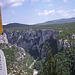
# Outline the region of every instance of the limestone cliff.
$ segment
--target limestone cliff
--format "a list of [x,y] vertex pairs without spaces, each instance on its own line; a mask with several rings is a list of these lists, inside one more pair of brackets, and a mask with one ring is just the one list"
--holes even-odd
[[[56,38],[56,36],[59,32],[58,31],[54,31],[49,29],[40,29],[42,30],[38,29],[36,30],[30,29],[26,31],[21,30],[23,31],[17,30],[13,31],[15,30],[9,31],[11,30],[7,30],[3,31],[7,34],[7,36],[9,43],[14,44],[17,46],[24,48],[26,50],[28,50],[31,55],[38,56],[40,55],[41,49],[44,43],[48,41],[49,42],[52,49],[53,50],[55,51],[53,52],[59,51],[63,48],[64,49],[74,46],[75,46],[75,42],[73,42],[75,41],[71,42],[67,39],[61,40],[63,39],[60,40]],[[72,41],[75,37],[74,33],[71,38],[72,38]]]
[[75,47],[75,35],[72,39],[72,41],[71,41],[67,39],[61,40],[63,39],[58,40],[57,38],[57,47],[59,52],[61,49],[71,48],[69,47]]
[[[50,45],[51,43],[52,48],[54,48],[56,44],[55,42],[57,41],[56,36],[58,33],[59,32],[51,30],[49,29],[50,30],[46,29],[48,30],[44,29],[39,30],[41,29],[33,30],[31,29],[26,31],[22,31],[16,30],[17,31],[12,30],[12,31],[7,30],[4,32],[8,35],[7,36],[9,43],[14,44],[25,49],[25,50],[28,49],[30,54],[35,56],[39,56],[40,54],[42,45],[47,41],[49,41]],[[56,50],[57,50],[57,49],[56,48]]]
[[0,43],[3,43],[8,44],[8,40],[6,34],[4,33],[0,35]]

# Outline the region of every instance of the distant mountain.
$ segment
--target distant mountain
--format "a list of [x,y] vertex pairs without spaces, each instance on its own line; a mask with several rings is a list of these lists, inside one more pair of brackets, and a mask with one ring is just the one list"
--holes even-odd
[[[71,18],[61,19],[49,21],[42,23],[35,24],[32,26],[39,25],[46,25],[53,24],[57,24],[66,23],[75,22],[75,17],[73,18]],[[28,27],[32,25],[30,25],[17,23],[11,23],[3,26],[6,27]]]
[[4,27],[26,27],[30,25],[25,24],[15,23],[11,23],[3,26]]
[[37,24],[35,25],[40,25],[53,24],[59,24],[64,23],[75,22],[75,17],[73,18],[71,18],[61,19],[49,21],[42,23]]

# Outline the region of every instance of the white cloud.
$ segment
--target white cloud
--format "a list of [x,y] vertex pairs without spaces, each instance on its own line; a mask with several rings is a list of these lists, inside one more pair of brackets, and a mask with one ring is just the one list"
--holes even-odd
[[50,2],[52,0],[43,0],[43,2]]
[[35,11],[38,11],[38,9],[35,9]]
[[19,2],[12,4],[11,7],[16,7],[24,4],[21,3]]
[[69,11],[61,10],[59,10],[56,12],[66,18],[68,18],[72,17],[69,13]]
[[43,2],[50,2],[52,0],[29,0],[32,2],[42,1]]
[[15,7],[23,5],[23,3],[28,1],[35,2],[40,1],[44,2],[48,2],[52,0],[0,0],[0,5],[4,8],[11,7]]
[[43,12],[39,12],[38,15],[40,16],[41,15],[45,15],[54,14],[55,12],[55,10],[44,10]]
[[31,2],[36,2],[40,0],[38,0],[31,0]]
[[1,0],[0,3],[3,8],[10,7],[15,7],[19,6],[23,4],[23,2],[27,1],[29,0]]
[[52,5],[54,4],[49,4],[50,7],[54,6]]
[[2,6],[2,3],[0,1],[0,6]]
[[75,9],[72,10],[75,12]]
[[43,15],[44,16],[49,15],[53,15],[58,14],[62,16],[64,18],[69,18],[74,16],[72,13],[71,15],[69,10],[65,10],[61,9],[62,10],[56,10],[58,11],[52,10],[45,10],[42,12],[38,12],[39,17],[40,16]]
[[14,14],[14,11],[12,9],[11,13]]
[[48,20],[50,18],[45,18],[45,20]]
[[66,3],[68,0],[62,0]]

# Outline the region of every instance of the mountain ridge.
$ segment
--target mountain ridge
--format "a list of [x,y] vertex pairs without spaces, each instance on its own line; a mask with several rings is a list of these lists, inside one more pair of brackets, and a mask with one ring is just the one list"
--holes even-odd
[[59,24],[66,23],[75,22],[75,17],[71,18],[67,18],[54,20],[43,22],[45,23],[39,23],[30,25],[28,24],[15,23],[10,23],[6,25],[3,25],[3,27],[25,27],[32,26],[43,25],[47,25],[51,24],[49,25],[54,24]]
[[16,23],[10,23],[6,25],[3,25],[3,27],[25,27],[30,26],[26,24]]
[[[70,22],[75,22],[75,17],[71,18],[56,19],[56,20],[47,21],[43,23],[40,23],[38,25],[40,24],[40,25],[46,25],[46,24],[62,24],[62,23],[70,23]],[[37,24],[36,25],[37,25]]]

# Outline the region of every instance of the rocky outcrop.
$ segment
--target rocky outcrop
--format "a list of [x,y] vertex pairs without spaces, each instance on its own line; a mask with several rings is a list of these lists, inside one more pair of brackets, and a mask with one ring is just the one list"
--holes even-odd
[[75,39],[75,34],[72,34],[72,39]]
[[5,50],[6,48],[6,51],[9,47],[10,52],[12,48],[13,49],[14,47],[15,51],[15,57],[17,61],[22,61],[20,60],[24,59],[26,54],[24,49],[20,47],[14,45],[8,44],[0,44],[0,49]]
[[0,35],[0,43],[3,43],[8,44],[8,42],[7,37],[5,33],[4,33]]
[[66,38],[65,40],[64,40],[60,39],[62,40],[57,40],[57,47],[59,52],[61,49],[65,49],[71,47],[71,46]]
[[72,37],[72,41],[71,41],[67,39],[63,40],[62,39],[58,40],[57,38],[57,46],[59,52],[61,49],[71,48],[69,47],[75,47],[75,39],[73,38],[75,38],[73,34]]
[[71,45],[70,44],[66,38],[63,42],[63,47],[64,49],[69,48],[70,48]]
[[9,43],[14,44],[25,49],[29,49],[30,54],[38,56],[40,53],[41,48],[44,43],[49,40],[51,41],[49,42],[53,42],[53,39],[55,42],[56,38],[56,35],[59,33],[52,30],[44,30],[46,29],[38,30],[40,29],[35,30],[29,29],[31,30],[23,31],[17,31],[19,30],[15,31],[11,31],[7,30],[4,32],[8,35],[7,36]]
[[[63,39],[59,40],[57,39],[56,36],[59,32],[57,31],[43,29],[39,30],[41,29],[34,30],[30,29],[30,30],[25,31],[21,30],[23,31],[15,30],[17,31],[12,30],[12,31],[7,30],[3,31],[7,34],[7,36],[9,43],[14,44],[17,46],[24,48],[24,49],[29,51],[30,54],[35,56],[39,56],[39,54],[40,54],[42,45],[47,41],[49,42],[52,49],[53,51],[55,47],[55,50],[61,51],[59,50],[64,49],[75,46],[75,43],[71,42],[70,44],[68,39],[62,40]],[[72,39],[74,39],[75,37],[74,33],[72,36]],[[46,53],[42,51],[42,53],[41,54]]]
[[61,40],[57,40],[57,46],[59,52],[63,47],[63,43],[62,38]]

